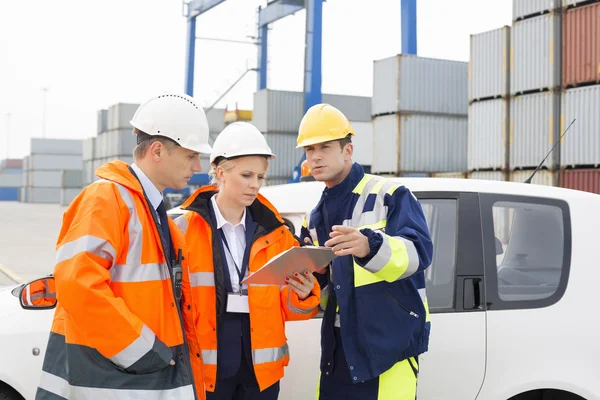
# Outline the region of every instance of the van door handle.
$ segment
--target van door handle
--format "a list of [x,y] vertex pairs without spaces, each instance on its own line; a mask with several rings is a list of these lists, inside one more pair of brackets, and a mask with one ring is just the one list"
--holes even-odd
[[483,310],[482,304],[483,300],[482,295],[482,278],[465,278],[463,282],[463,310]]

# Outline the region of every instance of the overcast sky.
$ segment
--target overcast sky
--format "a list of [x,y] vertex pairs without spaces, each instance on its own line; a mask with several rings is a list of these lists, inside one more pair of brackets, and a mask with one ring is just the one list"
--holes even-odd
[[[139,103],[156,94],[168,90],[184,91],[186,21],[182,14],[181,0],[105,0],[101,1],[53,0],[1,0],[0,6],[0,158],[6,158],[6,132],[10,123],[9,157],[23,157],[29,153],[29,138],[42,136],[43,125],[43,87],[47,88],[46,138],[87,138],[96,134],[96,112],[118,102]],[[327,0],[323,9],[323,92],[372,96],[372,61],[401,53],[400,0]],[[418,0],[418,56],[465,61],[469,60],[469,35],[511,24],[512,0]],[[253,45],[198,40],[196,49],[195,98],[205,106],[212,104],[247,68],[256,66],[257,48]],[[302,91],[303,85],[305,15],[303,11],[270,25],[269,37],[268,89]],[[228,0],[197,19],[197,36],[223,39],[250,40],[247,36],[256,36],[256,8],[267,0]],[[217,106],[252,108],[257,82],[256,73],[250,72]],[[9,125],[6,113],[11,113]]]

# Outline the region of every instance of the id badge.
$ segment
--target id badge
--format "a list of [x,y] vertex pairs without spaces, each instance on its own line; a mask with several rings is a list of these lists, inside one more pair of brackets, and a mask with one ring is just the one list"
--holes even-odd
[[248,296],[246,295],[241,295],[238,293],[228,293],[227,306],[227,312],[236,313],[249,313]]

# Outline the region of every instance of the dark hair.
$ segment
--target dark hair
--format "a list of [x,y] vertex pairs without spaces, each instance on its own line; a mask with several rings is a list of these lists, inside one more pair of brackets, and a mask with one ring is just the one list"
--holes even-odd
[[338,142],[339,142],[342,149],[348,144],[351,144],[352,142],[352,134],[348,134],[347,136],[342,139],[339,139]]

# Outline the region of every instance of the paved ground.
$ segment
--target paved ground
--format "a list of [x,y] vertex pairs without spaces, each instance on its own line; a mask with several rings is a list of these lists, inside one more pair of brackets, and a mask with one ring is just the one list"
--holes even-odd
[[0,286],[13,284],[15,280],[28,281],[52,273],[54,267],[55,251],[55,246],[62,222],[62,217],[65,207],[52,204],[32,204],[13,202],[0,202]]

